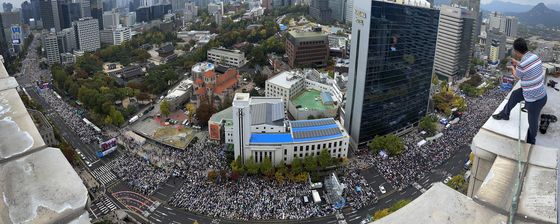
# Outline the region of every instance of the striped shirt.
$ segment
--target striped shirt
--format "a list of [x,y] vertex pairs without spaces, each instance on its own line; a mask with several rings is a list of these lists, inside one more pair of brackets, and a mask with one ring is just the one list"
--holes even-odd
[[545,79],[542,66],[542,63],[540,59],[537,55],[530,52],[527,52],[522,58],[518,66],[517,67],[515,75],[520,78],[520,84],[523,92],[523,96],[526,102],[533,102],[541,99],[546,96],[545,84],[544,86]]

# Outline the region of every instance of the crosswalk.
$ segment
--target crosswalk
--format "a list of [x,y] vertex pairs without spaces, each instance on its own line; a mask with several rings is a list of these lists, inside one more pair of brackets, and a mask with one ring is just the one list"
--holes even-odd
[[95,216],[98,217],[108,214],[108,213],[117,209],[118,209],[117,205],[111,200],[107,197],[104,197],[99,200],[92,203],[91,208],[92,211]]
[[108,164],[106,164],[95,169],[91,172],[95,179],[99,181],[101,184],[106,186],[110,183],[116,179],[116,176],[111,172],[110,167],[112,163]]

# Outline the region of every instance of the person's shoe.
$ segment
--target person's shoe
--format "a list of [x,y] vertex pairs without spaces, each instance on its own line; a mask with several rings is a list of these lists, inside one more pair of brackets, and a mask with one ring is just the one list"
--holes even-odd
[[509,117],[507,117],[503,115],[500,113],[498,114],[496,114],[492,115],[492,119],[493,118],[496,120],[509,120]]

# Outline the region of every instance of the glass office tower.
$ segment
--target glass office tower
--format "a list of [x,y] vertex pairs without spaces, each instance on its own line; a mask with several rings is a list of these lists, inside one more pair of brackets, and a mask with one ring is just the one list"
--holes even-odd
[[372,139],[377,135],[382,135],[407,129],[416,123],[425,115],[427,111],[438,29],[439,10],[433,9],[429,5],[416,6],[369,0],[371,1],[354,1],[351,55],[350,61],[348,89],[346,101],[344,125],[351,137],[351,145],[355,147]]

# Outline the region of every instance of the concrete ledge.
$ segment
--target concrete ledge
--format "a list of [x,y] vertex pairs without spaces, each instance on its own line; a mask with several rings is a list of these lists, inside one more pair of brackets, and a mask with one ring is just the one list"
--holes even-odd
[[[472,141],[471,148],[474,153],[478,156],[482,158],[489,158],[498,155],[513,160],[517,160],[518,156],[518,144],[517,139],[514,139],[503,136],[487,130],[481,129],[475,136]],[[521,144],[521,157],[520,157],[523,162],[527,161],[529,149],[531,145],[527,144],[522,141]]]
[[513,196],[513,188],[517,174],[518,168],[516,161],[498,156],[495,161],[482,184],[473,198],[474,198],[490,206],[503,212],[508,212],[511,208],[511,200]]
[[[518,104],[511,110],[509,120],[496,120],[490,117],[482,127],[481,129],[487,130],[504,136],[513,139],[517,140],[519,135],[518,131],[519,129],[519,124],[521,121],[521,132],[520,130],[521,137],[521,141],[525,142],[527,134],[528,126],[528,116],[526,112],[521,112],[521,120],[519,115],[520,105]],[[507,103],[507,100],[504,100],[498,107],[493,114],[497,114],[504,108]]]
[[5,224],[16,223],[67,223],[83,214],[88,198],[88,192],[77,174],[66,160],[60,150],[53,148],[48,148],[23,157],[0,165],[0,192],[3,198],[2,203],[0,203],[0,222]]
[[549,169],[533,165],[529,165],[525,176],[524,183],[520,198],[518,209],[518,215],[525,216],[535,219],[539,222],[552,223],[556,223],[557,218],[556,203],[556,190],[557,186],[556,179],[556,169]]
[[11,77],[6,77],[8,78],[2,78],[2,80],[0,82],[0,91],[10,89],[15,88],[19,85],[18,84],[15,78]]
[[9,90],[0,91],[0,162],[25,153],[34,149],[45,147],[45,144],[27,111],[16,90],[14,89],[7,89]]
[[506,223],[507,217],[483,206],[475,202],[470,198],[452,189],[440,182],[433,185],[430,189],[406,206],[391,214],[373,223],[382,224],[409,223],[420,224],[438,224],[442,223],[451,224],[469,224],[476,223],[495,224]]

